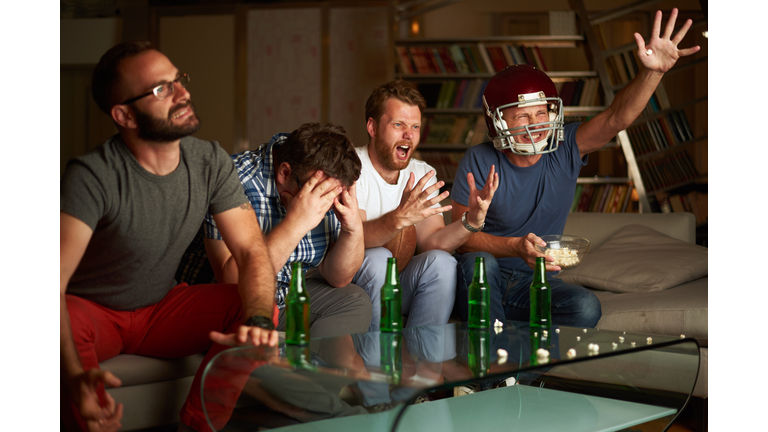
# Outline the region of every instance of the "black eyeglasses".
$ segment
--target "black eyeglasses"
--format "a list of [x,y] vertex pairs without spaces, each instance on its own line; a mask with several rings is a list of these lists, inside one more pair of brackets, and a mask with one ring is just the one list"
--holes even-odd
[[161,84],[153,88],[150,92],[128,99],[121,103],[123,105],[127,105],[152,94],[160,100],[164,99],[174,93],[175,83],[179,83],[182,87],[186,88],[190,81],[190,78],[188,74],[182,74],[173,81]]

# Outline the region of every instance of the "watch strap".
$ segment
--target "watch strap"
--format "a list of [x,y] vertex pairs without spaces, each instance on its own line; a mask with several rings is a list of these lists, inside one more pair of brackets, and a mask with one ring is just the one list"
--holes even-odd
[[275,326],[271,318],[263,316],[257,315],[251,317],[245,321],[244,325],[252,327],[258,327],[263,328],[269,330],[274,330]]
[[481,227],[477,228],[476,228],[472,226],[468,223],[467,217],[468,211],[465,211],[462,216],[461,220],[464,227],[466,229],[469,231],[474,233],[482,231],[485,225],[485,222]]

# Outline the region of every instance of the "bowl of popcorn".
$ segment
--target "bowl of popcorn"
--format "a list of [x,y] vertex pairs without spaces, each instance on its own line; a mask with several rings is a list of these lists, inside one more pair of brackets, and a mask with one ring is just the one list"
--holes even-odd
[[555,262],[547,262],[548,265],[558,266],[563,270],[569,269],[578,266],[588,253],[590,249],[590,241],[582,237],[570,235],[544,235],[540,238],[548,244],[545,246],[535,245],[536,250],[554,258]]

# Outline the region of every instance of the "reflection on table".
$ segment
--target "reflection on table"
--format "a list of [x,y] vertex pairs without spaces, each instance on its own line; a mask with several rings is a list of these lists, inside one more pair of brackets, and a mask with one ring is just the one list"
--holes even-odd
[[[479,330],[460,324],[405,329],[402,333],[373,332],[312,340],[309,345],[237,348],[224,351],[210,362],[203,377],[203,404],[212,429],[233,431],[290,426],[292,431],[334,426],[329,430],[453,430],[466,422],[467,409],[488,411],[481,421],[495,431],[495,425],[530,425],[538,412],[549,425],[563,420],[570,430],[601,430],[623,424],[630,426],[649,419],[675,415],[685,406],[698,373],[698,346],[694,340],[565,327],[532,330],[526,323],[508,321],[501,327]],[[558,409],[548,415],[544,400],[557,401]],[[453,398],[454,388],[467,388],[472,394]],[[502,387],[512,381],[514,386]]]

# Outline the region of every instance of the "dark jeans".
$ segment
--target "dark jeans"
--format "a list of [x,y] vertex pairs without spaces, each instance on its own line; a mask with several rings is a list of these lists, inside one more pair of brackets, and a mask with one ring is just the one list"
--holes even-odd
[[[484,257],[487,280],[491,288],[491,302],[490,319],[493,323],[498,318],[501,322],[505,319],[528,322],[530,313],[530,300],[529,289],[534,273],[510,269],[500,267],[496,259],[490,254],[483,252],[457,254],[457,276],[458,282],[456,304],[460,319],[465,322],[468,320],[468,287],[473,280],[475,257]],[[594,328],[601,317],[601,309],[600,302],[594,294],[583,287],[566,283],[556,277],[548,277],[547,281],[552,289],[551,307],[553,324],[573,327]]]

